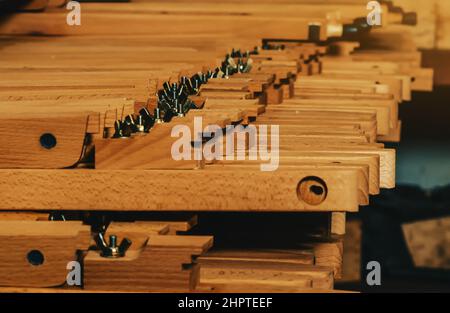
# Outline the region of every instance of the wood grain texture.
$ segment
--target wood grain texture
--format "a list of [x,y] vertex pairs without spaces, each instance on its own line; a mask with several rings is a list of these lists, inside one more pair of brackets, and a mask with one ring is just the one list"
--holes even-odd
[[198,266],[193,264],[192,257],[206,252],[212,245],[212,237],[180,236],[166,236],[151,235],[142,237],[142,244],[128,251],[124,257],[115,259],[102,258],[97,252],[89,251],[84,260],[84,289],[89,290],[103,290],[130,291],[135,290],[142,291],[169,290],[188,291],[194,290],[199,280],[198,273]]
[[[332,292],[334,280],[346,275],[342,238],[346,231],[346,212],[355,212],[382,188],[393,188],[395,184],[395,152],[378,141],[400,141],[399,103],[411,100],[412,91],[432,91],[433,70],[421,68],[422,55],[417,50],[417,35],[424,42],[444,42],[445,26],[433,40],[436,23],[446,23],[429,12],[418,18],[426,27],[399,26],[402,16],[383,7],[383,25],[355,43],[337,43],[335,49],[311,43],[284,42],[285,49],[263,50],[252,56],[252,71],[225,79],[210,79],[193,98],[200,110],[191,110],[186,117],[153,128],[149,134],[125,139],[110,139],[103,130],[112,131],[114,122],[146,106],[151,112],[157,102],[156,91],[166,81],[175,82],[178,78],[216,68],[233,47],[250,50],[264,38],[307,39],[309,23],[320,23],[320,40],[342,33],[342,24],[367,15],[366,5],[357,0],[312,1],[308,0],[210,2],[177,0],[114,4],[82,3],[82,26],[68,26],[62,0],[52,0],[48,10],[40,14],[18,13],[0,24],[2,55],[0,61],[0,109],[3,113],[0,171],[0,220],[0,235],[5,237],[9,251],[0,251],[0,260],[8,260],[5,268],[13,271],[0,285],[21,288],[5,290],[25,292],[64,284],[62,265],[79,248],[85,250],[92,240],[74,240],[78,234],[74,222],[55,224],[45,229],[36,221],[45,218],[47,211],[103,211],[125,216],[145,215],[144,220],[112,221],[105,234],[130,238],[133,243],[124,258],[106,259],[93,249],[84,258],[85,292],[108,291],[240,292],[244,290],[260,292]],[[210,237],[173,236],[191,229],[193,221],[152,220],[149,216],[158,211],[323,212],[324,220],[305,232],[316,239],[289,238],[287,244],[295,245],[295,250],[231,250],[205,252],[213,245]],[[260,167],[264,160],[219,160],[175,162],[170,154],[173,141],[169,134],[174,125],[185,124],[192,129],[193,117],[203,117],[203,126],[214,124],[224,127],[229,124],[280,125],[279,168],[273,172],[261,172]],[[36,148],[36,135],[53,125],[65,152],[47,156]],[[46,261],[35,274],[23,265],[25,251],[42,242],[48,261],[57,270],[49,271]],[[69,169],[80,157],[86,135],[93,140],[87,148],[95,153],[95,162]],[[7,227],[2,230],[3,223],[15,223],[19,219],[29,219],[28,229]],[[232,150],[249,156],[249,146]],[[79,291],[60,287],[45,290],[66,292]],[[357,239],[360,234],[353,228],[348,233]],[[414,241],[415,235],[407,231],[408,239]],[[71,247],[76,241],[84,242],[80,247]],[[10,258],[20,258],[18,267]],[[259,148],[272,148],[272,142]],[[416,4],[424,10],[423,0]],[[57,244],[68,248],[55,250]],[[429,4],[437,8],[437,0]]]
[[[201,20],[195,15],[177,15],[176,19],[163,14],[144,14],[140,15],[121,13],[106,13],[102,14],[83,12],[83,27],[72,27],[66,23],[66,12],[55,12],[51,13],[42,13],[36,16],[31,16],[27,13],[18,14],[13,16],[0,26],[0,34],[22,35],[39,33],[49,35],[106,35],[111,34],[120,35],[133,33],[142,35],[147,34],[181,32],[188,34],[198,33],[203,34],[231,34],[263,39],[264,37],[275,38],[307,38],[310,19],[289,17],[281,18],[277,21],[280,27],[274,28],[270,26],[271,18],[262,16],[221,16],[211,16],[205,15]],[[326,19],[315,18],[317,22],[326,25]],[[322,38],[326,38],[325,28],[322,29]],[[204,22],[212,27],[205,29]]]
[[343,244],[341,239],[331,242],[316,243],[312,244],[315,257],[315,264],[318,266],[325,266],[333,268],[333,278],[339,279],[342,275]]
[[295,292],[300,289],[306,289],[310,288],[319,289],[328,289],[332,288],[333,278],[330,268],[317,266],[313,264],[314,260],[309,252],[297,250],[258,250],[236,251],[224,250],[215,252],[213,251],[202,256],[197,259],[200,265],[200,283],[203,288],[209,287],[210,290],[252,290],[258,292],[263,292],[269,290],[275,290],[289,292]]
[[333,235],[345,235],[346,231],[346,213],[344,212],[332,212],[331,215],[331,226],[330,233]]
[[356,219],[347,221],[346,228],[347,232],[344,238],[343,270],[341,281],[346,282],[356,282],[360,281],[361,277],[361,253],[362,245],[361,247],[362,233],[362,224],[361,220]]
[[[65,284],[68,271],[66,268],[68,263],[77,260],[76,250],[81,249],[87,249],[90,241],[90,230],[88,226],[84,226],[79,222],[11,221],[0,221],[0,237],[3,243],[0,249],[0,286],[31,287],[53,287]],[[33,265],[27,260],[27,256],[32,250],[40,251],[43,256],[43,264]]]
[[[0,209],[67,210],[138,210],[156,210],[207,211],[211,210],[252,211],[357,211],[359,200],[358,182],[360,178],[358,172],[353,169],[321,169],[317,167],[295,170],[288,168],[274,172],[262,172],[258,168],[236,171],[224,169],[220,171],[198,170],[125,170],[56,170],[52,171],[40,170],[0,170],[1,195],[3,199]],[[308,205],[298,200],[296,189],[298,183],[303,177],[318,176],[325,181],[328,187],[327,199],[318,206]],[[201,186],[201,198],[191,183]],[[254,181],[265,182],[256,185]],[[220,176],[221,180],[213,179]],[[137,197],[129,197],[133,194]]]
[[441,218],[425,221],[421,221],[402,225],[403,232],[408,248],[409,252],[416,267],[446,269],[450,269],[450,258],[448,248],[450,245],[450,218]]
[[[82,154],[88,121],[88,115],[65,116],[47,117],[42,116],[30,119],[17,117],[2,120],[0,124],[0,168],[64,168],[76,165]],[[55,146],[50,148],[44,147],[41,143],[41,137],[46,134],[51,134],[55,140]]]

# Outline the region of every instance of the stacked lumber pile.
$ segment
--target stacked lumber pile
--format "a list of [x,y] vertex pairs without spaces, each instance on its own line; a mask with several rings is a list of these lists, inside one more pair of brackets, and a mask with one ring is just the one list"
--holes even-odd
[[[357,1],[252,1],[240,4],[198,1],[138,1],[116,4],[82,3],[81,25],[67,25],[67,9],[51,6],[38,13],[21,12],[10,15],[0,23],[0,134],[0,184],[1,236],[7,236],[9,253],[0,253],[0,271],[8,270],[0,284],[7,290],[17,287],[43,291],[249,291],[270,292],[333,291],[335,279],[342,277],[343,243],[347,212],[356,212],[383,188],[395,188],[395,150],[386,148],[382,142],[399,142],[401,130],[398,108],[416,90],[432,90],[432,71],[420,67],[420,55],[408,34],[390,25],[411,22],[406,14],[383,4],[383,25],[368,31],[365,23],[366,7]],[[250,160],[253,149],[250,138],[244,146],[237,145],[213,158],[175,160],[170,152],[177,139],[172,134],[176,124],[202,136],[192,144],[205,147],[214,140],[204,127],[218,128],[215,137],[230,125],[242,125],[237,134],[247,138],[249,129],[269,127],[268,140],[257,145],[272,153],[279,146],[276,171],[262,171],[260,167],[269,161],[262,155]],[[250,213],[249,224],[268,212],[277,216],[289,212],[297,223],[278,222],[279,232],[267,234],[262,226],[240,233],[243,241],[251,236],[261,239],[257,246],[247,242],[244,248],[220,242],[237,229],[220,222],[222,229],[199,219],[198,226],[207,230],[197,230],[195,214],[220,211]],[[65,262],[79,261],[84,273],[81,286],[67,286]],[[279,144],[272,140],[276,134],[272,124],[279,128]],[[243,159],[226,159],[236,155],[247,156]],[[213,249],[213,236],[220,241]],[[202,117],[202,128],[196,123]]]

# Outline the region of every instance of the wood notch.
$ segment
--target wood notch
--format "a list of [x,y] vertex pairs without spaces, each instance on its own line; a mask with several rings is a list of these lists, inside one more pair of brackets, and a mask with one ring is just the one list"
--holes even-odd
[[[84,289],[89,290],[144,291],[190,291],[194,290],[199,280],[199,267],[193,260],[193,256],[199,256],[206,252],[212,245],[213,241],[212,237],[206,236],[196,236],[150,235],[146,232],[141,231],[132,235],[134,241],[124,257],[114,259],[101,257],[98,251],[89,251],[84,259]],[[129,236],[125,231],[122,235]]]
[[88,250],[90,239],[90,227],[83,225],[79,222],[35,221],[26,221],[11,220],[7,221],[0,221],[0,239],[2,243],[0,247],[0,286],[43,287],[53,287],[65,285],[68,272],[67,266],[70,261],[78,261],[77,250]]
[[0,168],[41,168],[54,169],[70,167],[74,165],[80,160],[83,150],[88,121],[88,115],[76,115],[74,116],[54,116],[30,117],[32,118],[14,116],[0,121]]

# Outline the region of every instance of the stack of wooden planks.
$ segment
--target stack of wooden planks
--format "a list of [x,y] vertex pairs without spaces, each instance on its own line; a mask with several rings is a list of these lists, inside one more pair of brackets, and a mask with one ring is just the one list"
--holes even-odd
[[[395,188],[395,150],[385,148],[383,143],[400,141],[399,105],[411,99],[412,90],[432,90],[432,70],[421,68],[421,57],[404,25],[404,14],[383,5],[383,24],[368,31],[365,23],[366,5],[358,1],[253,1],[245,2],[177,1],[134,1],[130,3],[81,3],[81,25],[68,25],[66,9],[51,5],[41,12],[16,12],[0,22],[0,204],[1,234],[8,242],[0,256],[0,272],[7,270],[0,281],[5,291],[21,291],[34,290],[58,292],[77,291],[196,291],[322,292],[334,290],[334,280],[342,277],[343,243],[347,212],[356,212],[383,188]],[[280,234],[267,234],[261,225],[241,234],[242,238],[270,236],[277,246],[265,247],[263,239],[258,245],[213,247],[213,236],[222,241],[218,228],[196,233],[197,216],[207,212],[247,212],[251,223],[267,212],[281,215],[289,211],[300,224],[279,221]],[[194,137],[184,160],[173,158],[172,148],[179,138],[173,135],[175,126],[188,130]],[[82,286],[68,286],[66,263],[77,260],[83,268]],[[246,138],[245,144],[230,147],[224,132],[233,125],[236,137]],[[252,130],[266,129],[268,140],[252,142]],[[279,237],[288,228],[302,231],[294,236]],[[132,243],[122,250],[116,250],[116,239]],[[194,156],[208,147],[216,157]],[[221,235],[237,230],[223,222]],[[277,165],[274,170],[261,170],[271,161]],[[270,155],[258,153],[251,159],[256,147]],[[191,90],[186,98],[179,97],[186,90]],[[176,104],[167,110],[167,102]]]

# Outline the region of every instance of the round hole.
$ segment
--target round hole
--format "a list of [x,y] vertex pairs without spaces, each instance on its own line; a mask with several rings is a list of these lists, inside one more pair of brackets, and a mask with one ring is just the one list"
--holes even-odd
[[44,262],[44,256],[41,251],[37,250],[31,250],[27,255],[27,259],[30,264],[34,266],[38,266],[43,264]]
[[297,195],[300,200],[310,205],[318,205],[326,199],[327,195],[327,187],[325,182],[321,178],[314,176],[310,176],[302,179],[299,183],[297,187]]
[[323,194],[324,192],[323,188],[321,186],[313,185],[311,186],[310,187],[310,192],[314,193],[314,194],[319,196]]
[[40,136],[40,143],[43,148],[47,149],[51,149],[55,147],[57,143],[56,137],[52,134],[50,133],[46,133]]

